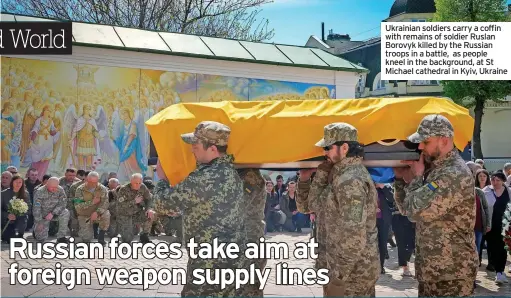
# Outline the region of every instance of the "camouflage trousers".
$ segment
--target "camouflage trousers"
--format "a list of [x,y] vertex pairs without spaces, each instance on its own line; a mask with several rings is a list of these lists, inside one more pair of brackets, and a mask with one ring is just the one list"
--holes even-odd
[[[264,290],[260,288],[261,284],[257,278],[254,285],[248,284],[241,287],[241,289],[237,290],[236,296],[247,297],[263,297],[264,295]],[[255,264],[255,268],[258,269],[264,270],[264,267],[265,269],[267,263],[267,259],[257,259],[253,260],[246,260],[249,261],[248,266],[244,267],[248,269],[251,264]]]
[[69,211],[70,215],[69,224],[70,232],[71,236],[76,237],[80,236],[79,235],[79,228],[80,226],[76,212],[74,209],[74,207]]
[[380,275],[381,269],[377,255],[375,254],[373,258],[366,258],[360,259],[354,269],[350,273],[349,275],[345,276],[342,281],[338,278],[334,278],[330,275],[330,283],[323,287],[324,297],[375,297],[375,287]]
[[473,291],[474,280],[452,280],[448,281],[428,282],[423,281],[419,281],[418,292],[418,297],[464,297],[471,296]]
[[362,280],[357,284],[347,284],[339,280],[335,280],[331,279],[329,283],[323,287],[323,296],[326,297],[375,297],[375,283],[368,284],[366,281],[364,285],[364,280]]
[[[194,284],[190,282],[187,282],[183,287],[181,294],[181,297],[237,297],[242,296],[236,293],[235,285],[229,285],[225,288],[221,290],[220,285],[210,285],[206,283],[199,285]],[[195,259],[197,260],[189,259],[187,266],[186,275],[187,281],[189,281],[196,279],[192,274],[194,270],[198,269],[213,268],[217,269],[226,268],[241,268],[238,263],[238,260],[225,260],[203,259]],[[211,273],[211,280],[215,280],[215,276]]]
[[[52,220],[58,221],[58,231],[56,235],[57,238],[61,238],[66,236],[69,231],[68,225],[69,221],[69,212],[66,208],[58,214],[53,214],[54,218]],[[37,241],[45,241],[48,237],[49,229],[51,221],[46,220],[43,216],[43,219],[35,222],[34,227],[34,236]],[[50,210],[47,211],[43,210],[42,214],[49,214]]]
[[[94,238],[93,225],[95,223],[90,220],[90,216],[79,215],[78,218],[79,226],[78,235],[82,242],[90,242]],[[99,216],[95,222],[99,223],[99,229],[103,231],[109,230],[110,222],[110,214],[107,209],[103,214]]]
[[182,223],[183,217],[181,216],[174,217],[166,216],[158,216],[158,225],[160,230],[164,231],[167,236],[174,236],[174,230],[175,232],[175,237],[179,239],[183,239],[183,228]]
[[[132,216],[117,216],[116,223],[117,227],[117,231],[121,236],[122,242],[130,242],[134,239],[135,233],[134,226],[142,226],[143,233],[150,233],[153,221],[153,220],[148,218],[145,213],[141,211]],[[138,229],[135,230],[138,231]]]
[[69,217],[69,223],[70,235],[73,237],[77,237],[78,235],[79,224],[78,221],[77,216],[72,199],[68,199],[67,206],[68,207],[66,207],[69,212],[70,216]]

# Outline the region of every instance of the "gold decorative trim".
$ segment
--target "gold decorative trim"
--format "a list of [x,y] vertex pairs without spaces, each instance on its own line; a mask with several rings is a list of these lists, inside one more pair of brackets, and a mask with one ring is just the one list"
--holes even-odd
[[398,139],[395,140],[390,142],[385,142],[381,140],[376,142],[379,144],[385,146],[389,146],[389,147],[394,145],[400,142],[400,140],[396,140]]

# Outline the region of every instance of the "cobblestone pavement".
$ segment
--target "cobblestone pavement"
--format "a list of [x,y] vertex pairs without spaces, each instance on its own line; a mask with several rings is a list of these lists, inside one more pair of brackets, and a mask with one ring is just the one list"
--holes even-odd
[[[10,285],[10,278],[8,271],[10,264],[17,261],[9,258],[9,246],[3,244],[1,248],[1,297],[33,296],[38,297],[60,297],[64,296],[83,297],[172,297],[180,296],[181,286],[154,284],[144,291],[140,285],[121,285],[116,283],[112,285],[100,285],[94,273],[90,285],[78,285],[72,290],[67,290],[64,285],[44,285],[39,277],[36,285]],[[142,259],[134,259],[122,260],[109,258],[108,248],[105,252],[105,259],[83,260],[73,260],[69,259],[59,260],[18,260],[19,268],[54,268],[56,263],[60,263],[63,268],[89,268],[93,273],[95,268],[186,268],[186,257],[178,260]],[[397,269],[397,249],[389,247],[390,259],[386,261],[386,273],[381,276],[376,287],[376,297],[417,297],[417,282],[412,277],[402,277]],[[264,290],[265,296],[294,296],[305,297],[322,296],[322,287],[317,285],[310,286],[298,285],[276,285],[274,271],[277,264],[281,262],[287,262],[290,268],[312,268],[314,260],[295,259],[290,252],[290,259],[286,260],[270,259],[266,268],[272,268],[272,273]],[[495,274],[484,271],[487,262],[485,258],[478,274],[476,296],[511,296],[511,283],[499,287],[493,281]],[[286,242],[292,250],[297,242],[307,242],[309,238],[309,233],[269,233],[267,237],[267,242]],[[169,241],[170,237],[163,236],[153,238],[154,242]],[[33,240],[30,234],[26,234],[28,240]],[[410,268],[414,273],[413,259]]]

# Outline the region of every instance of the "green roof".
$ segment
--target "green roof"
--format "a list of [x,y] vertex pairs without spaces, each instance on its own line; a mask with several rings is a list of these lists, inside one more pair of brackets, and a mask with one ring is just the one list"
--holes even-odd
[[[276,44],[272,43],[253,42],[176,33],[153,31],[107,25],[79,22],[73,22],[73,45],[79,46],[103,48],[153,53],[211,59],[298,67],[353,72],[369,72],[366,68],[357,65],[323,50],[309,47]],[[2,13],[0,18],[2,22],[51,21],[59,21],[59,20],[7,13]]]

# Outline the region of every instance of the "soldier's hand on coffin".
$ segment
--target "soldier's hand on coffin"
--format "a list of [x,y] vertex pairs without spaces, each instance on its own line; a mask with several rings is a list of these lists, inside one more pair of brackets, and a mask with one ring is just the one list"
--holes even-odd
[[164,171],[162,167],[159,158],[156,165],[156,172],[160,180],[168,180]]
[[418,161],[404,161],[404,163],[410,166],[412,172],[415,177],[420,177],[424,175],[425,168],[424,157],[423,153],[422,152]]
[[92,222],[96,221],[99,216],[97,212],[93,212],[90,217],[90,218]]
[[304,182],[310,180],[311,176],[316,170],[317,169],[301,169],[299,172],[299,177],[300,181]]

